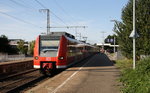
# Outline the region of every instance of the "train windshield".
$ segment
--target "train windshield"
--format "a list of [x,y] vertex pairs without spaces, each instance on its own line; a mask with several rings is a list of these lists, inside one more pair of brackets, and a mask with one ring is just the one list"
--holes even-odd
[[56,57],[57,55],[59,43],[59,40],[43,39],[41,39],[40,42],[40,56],[43,57]]

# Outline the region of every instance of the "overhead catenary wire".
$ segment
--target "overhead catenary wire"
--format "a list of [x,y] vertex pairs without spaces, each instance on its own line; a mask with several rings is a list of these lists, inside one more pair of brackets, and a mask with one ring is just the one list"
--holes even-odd
[[[66,10],[56,1],[58,0],[53,0],[55,4],[59,7],[60,11],[61,9],[62,11],[63,12],[67,15],[73,20],[71,21],[75,21],[74,16],[73,18],[67,11],[66,13]],[[75,22],[73,23],[77,24]]]
[[[27,4],[28,5],[24,4],[27,3],[21,0],[20,1],[20,2],[13,0],[8,0],[15,4],[21,7],[27,8],[27,9],[36,11],[39,10],[35,8]],[[41,4],[39,5],[43,7],[46,8],[43,4],[38,1],[36,2],[39,4]],[[56,16],[54,13],[53,14]],[[22,3],[21,4],[21,2],[22,2]],[[51,11],[51,13],[52,13],[52,12]],[[60,20],[61,20],[61,19],[60,18]],[[58,23],[57,22],[57,24],[58,24]]]
[[[51,9],[50,12],[52,14],[64,24],[67,25],[64,21],[53,12],[52,11]],[[43,5],[40,1],[36,0],[35,0],[39,5],[45,9],[49,9],[47,7]]]
[[26,8],[30,8],[22,4],[17,2],[18,1],[12,0],[8,0],[16,4],[17,5],[22,6]]
[[[29,4],[25,4],[26,2],[24,2],[24,0],[19,0],[20,2],[14,0],[8,0],[17,5],[23,7],[31,11],[38,11],[38,9],[35,8],[36,7],[30,6]],[[21,4],[20,2],[22,2]],[[27,11],[26,14],[27,14]],[[29,12],[32,13],[32,12]],[[22,4],[22,3],[24,3]],[[28,13],[29,14],[29,13]],[[42,16],[43,16],[43,15]]]
[[[19,6],[24,7],[24,8],[27,8],[28,10],[34,10],[35,11],[39,10],[35,8],[33,6],[30,6],[29,4],[25,4],[26,2],[23,1],[22,0],[19,0],[20,2],[14,0],[8,0],[11,1],[13,3]],[[21,4],[20,2],[22,2]],[[22,4],[23,3],[23,4]]]
[[11,15],[3,12],[1,10],[0,13],[4,15],[5,15],[14,19],[23,23],[30,24],[37,27],[41,28],[43,27],[40,27],[37,25],[24,20]]
[[45,7],[42,3],[37,0],[35,0],[39,5],[46,9],[48,8],[46,7]]
[[[24,1],[20,0],[18,1],[20,1],[20,2],[14,0],[8,0],[15,4],[22,7],[26,8],[30,10],[34,10],[37,11],[37,9],[33,7],[28,5],[24,5],[24,3],[22,4],[23,3],[19,3]],[[60,4],[55,0],[56,5],[67,15],[71,17],[69,18],[75,19],[73,17],[66,12],[62,6],[60,6]],[[64,24],[67,25],[64,21],[53,12],[50,10],[51,14],[52,14]],[[46,9],[48,8],[40,2],[41,1],[35,0],[40,6]]]
[[14,8],[16,7],[11,5],[13,4],[9,3],[1,3],[2,5],[6,4],[5,5],[12,8]]
[[[12,2],[20,6],[30,9],[30,8],[25,5],[24,6],[24,2],[23,4],[19,2],[14,0],[9,0]],[[64,24],[67,26],[67,24],[59,17],[54,13],[51,11],[50,10],[51,14],[52,14]],[[48,8],[39,1],[37,0],[33,0],[37,2],[35,3],[37,3],[42,7],[45,9],[46,9]],[[63,11],[65,12],[64,8]],[[25,22],[28,23],[30,22]],[[61,6],[60,7],[61,9]],[[35,8],[34,7],[34,9],[35,9]]]

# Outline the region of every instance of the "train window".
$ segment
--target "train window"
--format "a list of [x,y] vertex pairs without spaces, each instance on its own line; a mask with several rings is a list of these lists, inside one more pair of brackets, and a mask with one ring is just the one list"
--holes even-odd
[[59,41],[51,40],[41,40],[41,47],[49,47],[58,46],[59,45]]
[[57,55],[59,43],[59,40],[41,40],[40,43],[40,56],[45,57],[56,57]]

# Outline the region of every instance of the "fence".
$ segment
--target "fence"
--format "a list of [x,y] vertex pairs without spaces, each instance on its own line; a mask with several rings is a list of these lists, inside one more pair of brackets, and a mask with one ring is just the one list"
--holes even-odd
[[21,60],[25,60],[25,58],[26,58],[24,54],[18,55],[14,55],[2,54],[1,52],[0,57],[0,62],[11,61]]

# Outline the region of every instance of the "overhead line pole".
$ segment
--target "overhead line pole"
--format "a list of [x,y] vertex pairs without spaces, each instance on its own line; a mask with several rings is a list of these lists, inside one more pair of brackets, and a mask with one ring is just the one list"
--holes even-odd
[[50,11],[51,10],[47,9],[47,34],[51,33],[50,32]]
[[47,34],[51,33],[50,32],[50,10],[48,9],[41,9],[38,11],[42,12],[42,11],[47,13]]

